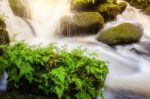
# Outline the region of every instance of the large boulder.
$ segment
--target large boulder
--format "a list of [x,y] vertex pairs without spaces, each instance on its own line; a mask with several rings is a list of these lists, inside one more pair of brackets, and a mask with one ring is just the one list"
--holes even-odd
[[31,18],[30,11],[29,3],[28,0],[9,0],[9,4],[14,14],[17,16],[25,18]]
[[122,23],[122,24],[106,29],[103,30],[98,34],[97,39],[98,40],[107,44],[110,45],[124,44],[133,43],[139,41],[143,34],[143,29],[141,25],[142,24],[136,24],[126,23]]
[[72,16],[65,16],[61,18],[60,27],[60,33],[64,35],[74,36],[75,35],[80,35],[95,34],[103,27],[104,21],[103,17],[98,13],[96,12],[81,12],[83,13],[78,13]]

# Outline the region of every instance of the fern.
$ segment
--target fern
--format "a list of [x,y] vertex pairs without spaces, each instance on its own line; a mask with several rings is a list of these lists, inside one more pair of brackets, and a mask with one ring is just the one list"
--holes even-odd
[[[95,55],[90,53],[87,56],[87,50],[81,50],[80,48],[76,48],[68,52],[65,47],[59,48],[52,44],[46,47],[34,46],[30,46],[23,42],[13,42],[11,46],[5,45],[1,45],[0,48],[2,48],[6,50],[6,51],[4,55],[0,57],[0,61],[1,65],[0,74],[2,75],[4,71],[7,71],[9,75],[8,84],[10,92],[11,91],[18,90],[22,92],[27,92],[30,94],[43,95],[48,96],[52,96],[56,97],[60,99],[86,99],[84,98],[89,99],[96,98],[98,94],[99,88],[103,88],[105,79],[108,72],[107,66],[105,62],[97,59]],[[102,92],[101,89],[100,92]]]

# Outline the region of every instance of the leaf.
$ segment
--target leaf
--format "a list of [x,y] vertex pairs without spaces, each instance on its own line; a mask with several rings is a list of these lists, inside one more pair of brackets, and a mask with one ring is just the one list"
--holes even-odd
[[24,74],[26,78],[30,81],[33,79],[33,73],[32,75],[33,69],[30,64],[26,63],[24,65],[20,67],[20,76],[21,78]]
[[58,79],[58,81],[59,79],[61,83],[64,83],[65,81],[65,79],[67,75],[65,68],[61,67],[54,69],[49,73]]

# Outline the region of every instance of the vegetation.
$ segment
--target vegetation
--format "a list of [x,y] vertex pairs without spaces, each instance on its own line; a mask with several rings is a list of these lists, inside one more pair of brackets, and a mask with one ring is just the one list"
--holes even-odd
[[10,45],[1,45],[1,48],[5,49],[5,51],[6,51],[4,55],[0,57],[0,61],[1,65],[0,70],[0,74],[2,75],[4,71],[7,71],[9,76],[8,81],[8,91],[15,91],[25,93],[38,95],[52,97],[55,99],[86,99],[93,99],[97,97],[98,93],[98,92],[102,92],[102,87],[103,89],[105,79],[108,72],[107,66],[106,65],[104,61],[98,60],[94,54],[89,54],[84,52],[86,51],[78,48],[74,49],[69,52],[67,51],[66,47],[59,48],[52,44],[46,47],[44,47],[30,46],[23,42],[14,42]]
[[98,40],[110,45],[123,44],[136,42],[142,37],[143,33],[142,29],[141,28],[141,27],[136,26],[130,23],[125,23],[121,24],[117,26],[104,30],[103,30],[99,33],[97,38]]

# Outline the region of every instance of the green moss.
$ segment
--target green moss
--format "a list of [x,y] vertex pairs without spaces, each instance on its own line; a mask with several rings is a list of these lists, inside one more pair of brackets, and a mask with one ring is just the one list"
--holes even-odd
[[128,2],[133,6],[140,9],[144,9],[150,5],[150,0],[124,0]]
[[150,6],[149,6],[145,8],[146,13],[147,12],[150,12]]
[[104,4],[100,4],[97,8],[96,10],[100,13],[101,13],[104,18],[106,21],[109,20],[110,20],[116,17],[121,11],[121,9],[119,5],[115,4],[111,3],[113,4],[106,3]]
[[128,23],[124,23],[119,25],[115,27],[114,27],[101,31],[101,33],[99,33],[97,38],[98,40],[110,45],[123,44],[137,42],[142,36],[143,35],[142,30],[132,24]]
[[94,24],[97,25],[99,25],[101,28],[104,23],[103,17],[98,13],[94,12],[82,12],[84,13],[75,14],[77,15],[73,16],[73,24],[80,27],[87,27]]
[[73,17],[65,16],[63,17],[61,21],[61,33],[65,34],[68,33],[68,29],[71,34],[75,34],[76,32],[76,34],[85,33],[85,34],[89,33],[93,34],[91,33],[97,33],[99,30],[100,29],[103,27],[104,21],[103,17],[98,13],[96,12],[81,12],[83,13],[78,13],[72,16]]
[[[2,16],[0,18],[0,45],[8,44],[10,41],[8,33],[6,30],[6,25]],[[0,50],[0,56],[4,54],[4,51],[1,47]]]

